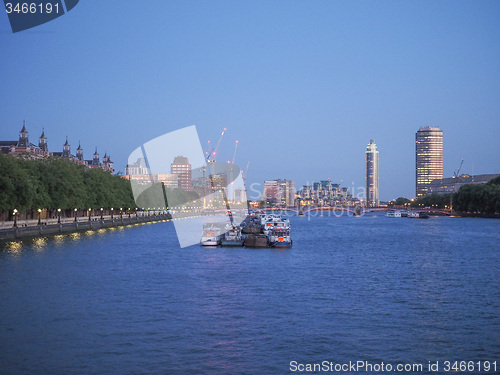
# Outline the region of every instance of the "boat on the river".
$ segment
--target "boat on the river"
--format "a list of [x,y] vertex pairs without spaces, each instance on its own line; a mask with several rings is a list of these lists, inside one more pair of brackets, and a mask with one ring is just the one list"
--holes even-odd
[[410,211],[408,214],[408,218],[412,218],[427,219],[429,218],[429,216],[426,212],[422,211]]
[[291,247],[292,245],[292,241],[290,233],[290,228],[276,228],[271,230],[268,234],[268,238],[269,246],[276,247]]
[[259,248],[268,247],[269,245],[267,236],[262,233],[256,234],[252,233],[247,235],[244,241],[244,246],[247,247]]
[[241,230],[239,227],[230,227],[224,234],[221,239],[221,246],[243,246],[243,243],[244,239],[242,235]]
[[402,214],[400,210],[388,210],[386,214],[386,217],[395,218],[401,218],[402,216]]
[[290,227],[290,223],[288,218],[284,218],[284,219],[280,216],[273,216],[275,217],[270,218],[264,223],[263,230],[264,234],[268,235],[272,230],[277,229],[289,229]]
[[203,231],[202,236],[200,243],[203,246],[218,246],[221,242],[223,235],[221,232],[220,228],[217,227],[213,225],[210,226],[206,227],[205,227]]

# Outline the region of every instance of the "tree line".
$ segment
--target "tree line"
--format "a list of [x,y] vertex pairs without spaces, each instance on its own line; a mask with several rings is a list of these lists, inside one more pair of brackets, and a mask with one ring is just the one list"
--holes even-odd
[[39,159],[26,159],[0,154],[0,211],[9,211],[15,209],[22,211],[37,209],[62,210],[89,208],[135,207],[131,186],[129,181],[100,168],[88,168],[65,159],[54,157]]
[[422,197],[415,200],[411,201],[406,198],[401,197],[392,202],[392,205],[408,205],[415,208],[428,207],[442,209],[452,207],[455,211],[459,212],[477,214],[490,214],[500,213],[500,176],[486,183],[482,184],[468,184],[461,186],[458,192],[440,195],[434,194]]
[[88,168],[66,159],[51,157],[40,159],[33,159],[21,158],[0,154],[0,212],[11,213],[15,209],[21,212],[34,211],[41,209],[52,211],[58,210],[70,212],[76,208],[82,210],[102,208],[108,212],[110,208],[155,209],[172,207],[195,201],[199,196],[196,192],[165,188],[161,183],[142,185],[132,181],[133,188],[130,181],[99,168]]

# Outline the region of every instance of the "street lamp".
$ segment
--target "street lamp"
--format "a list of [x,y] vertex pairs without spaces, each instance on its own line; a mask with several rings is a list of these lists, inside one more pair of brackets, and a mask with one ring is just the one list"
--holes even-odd
[[18,228],[17,227],[17,216],[18,210],[16,209],[13,210],[14,220],[14,227]]
[[111,219],[114,220],[112,219],[114,218],[113,211],[115,209],[111,208]]
[[77,208],[75,208],[74,211],[75,215],[73,216],[75,216],[75,220],[74,220],[76,224],[77,220]]
[[120,219],[123,219],[123,214],[121,206],[120,209]]
[[39,213],[38,221],[38,225],[41,225],[41,214],[42,210],[40,209],[38,209],[38,215]]
[[61,210],[62,209],[58,208],[58,224],[62,223],[61,222]]
[[101,214],[101,220],[103,220],[103,208],[102,207],[100,208]]
[[89,223],[91,220],[91,208],[88,209]]

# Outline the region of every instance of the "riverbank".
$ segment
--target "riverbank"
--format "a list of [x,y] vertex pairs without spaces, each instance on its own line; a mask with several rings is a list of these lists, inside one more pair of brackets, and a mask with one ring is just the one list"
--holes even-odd
[[496,213],[497,214],[490,214],[472,213],[460,212],[456,212],[451,216],[457,216],[467,218],[491,218],[500,219],[500,214]]
[[123,217],[112,217],[94,218],[93,220],[77,221],[63,221],[59,222],[56,218],[55,223],[50,221],[45,221],[35,225],[29,225],[25,224],[15,226],[13,225],[7,228],[0,229],[0,241],[24,238],[66,233],[70,233],[80,231],[97,230],[103,228],[117,227],[131,225],[139,223],[156,222],[171,220],[172,218],[170,214],[161,214],[137,216]]

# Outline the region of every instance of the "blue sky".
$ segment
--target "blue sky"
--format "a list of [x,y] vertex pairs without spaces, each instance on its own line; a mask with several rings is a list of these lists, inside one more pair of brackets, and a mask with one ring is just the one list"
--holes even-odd
[[195,124],[204,148],[208,139],[215,143],[224,127],[228,128],[221,144],[218,161],[231,160],[235,140],[239,140],[236,162],[244,169],[250,160],[249,183],[278,178],[294,179],[297,185],[328,178],[349,187],[365,185],[365,147],[372,137],[380,150],[380,199],[415,196],[414,138],[419,126],[439,126],[444,132],[444,172],[450,177],[464,158],[463,173],[500,173],[500,1],[441,1],[437,2],[365,1],[146,1],[82,0],[71,12],[49,23],[12,35],[6,13],[0,14],[0,139],[15,139],[25,119],[32,139],[45,129],[51,151],[60,151],[67,135],[74,152],[80,139],[86,158],[97,148],[112,155],[118,169],[123,171],[129,154],[140,145],[167,132]]

